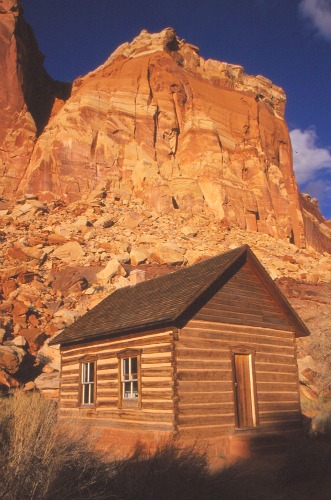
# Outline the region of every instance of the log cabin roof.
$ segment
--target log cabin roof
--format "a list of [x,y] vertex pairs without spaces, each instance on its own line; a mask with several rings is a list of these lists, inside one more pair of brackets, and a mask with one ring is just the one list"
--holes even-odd
[[192,308],[198,299],[220,279],[228,280],[229,274],[250,259],[259,274],[288,317],[297,336],[304,336],[309,335],[308,329],[297,315],[286,299],[247,245],[244,245],[193,265],[156,278],[116,290],[71,325],[66,328],[51,340],[50,344],[67,344],[95,340],[100,338],[111,337],[121,334],[170,326],[175,326]]

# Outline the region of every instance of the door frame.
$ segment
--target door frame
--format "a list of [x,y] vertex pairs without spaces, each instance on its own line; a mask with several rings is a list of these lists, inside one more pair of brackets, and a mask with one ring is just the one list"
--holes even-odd
[[[240,430],[251,429],[255,429],[259,427],[259,414],[258,409],[257,388],[256,384],[255,361],[256,349],[251,347],[245,346],[235,346],[230,348],[231,351],[232,378],[234,401],[235,421],[235,425],[236,429]],[[235,356],[238,355],[244,355],[248,356],[249,368],[249,377],[250,383],[249,387],[251,399],[251,405],[253,425],[251,426],[244,426],[240,425],[239,407],[238,400],[238,390],[236,382],[236,373]]]

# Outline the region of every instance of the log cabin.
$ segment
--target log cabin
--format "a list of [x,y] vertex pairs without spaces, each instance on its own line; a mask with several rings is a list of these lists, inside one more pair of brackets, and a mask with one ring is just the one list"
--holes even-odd
[[65,418],[70,415],[101,430],[103,446],[119,453],[126,453],[139,442],[151,447],[173,438],[182,443],[203,443],[212,458],[251,454],[257,443],[275,443],[301,429],[301,418],[296,350],[296,337],[310,335],[306,327],[248,246],[244,245],[193,265],[156,278],[116,290],[52,340],[52,344],[60,344],[61,356],[60,417]]

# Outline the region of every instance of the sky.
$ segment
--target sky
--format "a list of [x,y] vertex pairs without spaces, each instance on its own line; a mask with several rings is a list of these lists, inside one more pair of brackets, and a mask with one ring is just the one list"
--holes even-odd
[[294,167],[300,190],[318,198],[321,211],[327,219],[331,218],[331,0],[165,0],[69,0],[22,0],[25,18],[33,29],[41,50],[45,56],[45,67],[53,78],[63,81],[71,81],[102,64],[119,45],[134,38],[143,28],[155,33],[167,27],[174,28],[180,38],[199,47],[201,57],[242,65],[247,74],[265,76],[284,89],[287,96],[286,117],[292,141]]

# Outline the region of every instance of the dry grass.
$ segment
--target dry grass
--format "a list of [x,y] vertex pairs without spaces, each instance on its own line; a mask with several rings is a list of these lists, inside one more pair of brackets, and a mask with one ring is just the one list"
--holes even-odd
[[138,448],[131,458],[121,461],[107,461],[105,457],[93,451],[93,439],[87,429],[82,432],[81,425],[78,430],[73,422],[61,427],[56,421],[56,406],[51,402],[43,399],[37,394],[27,395],[19,390],[13,397],[0,400],[0,445],[1,449],[0,472],[0,498],[4,500],[36,499],[41,500],[111,499],[124,500],[260,500],[295,500],[328,499],[331,491],[331,439],[326,434],[317,439],[305,439],[291,445],[289,451],[275,457],[238,462],[218,473],[209,472],[205,456],[194,447],[184,448],[174,444],[166,444],[151,455]]
[[78,430],[74,425],[64,428],[56,423],[56,408],[53,402],[44,399],[36,393],[28,394],[19,391],[12,397],[0,401],[0,418],[1,422],[0,441],[2,453],[0,464],[0,496],[3,500],[57,498],[90,498],[97,497],[107,491],[107,481],[112,475],[112,464],[108,464],[92,451],[91,444],[87,431]]

